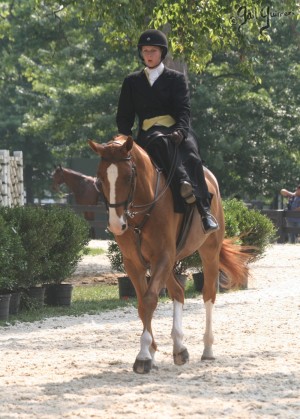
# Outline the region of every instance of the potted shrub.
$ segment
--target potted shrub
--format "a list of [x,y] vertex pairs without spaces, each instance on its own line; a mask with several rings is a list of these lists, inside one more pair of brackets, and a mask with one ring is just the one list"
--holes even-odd
[[16,314],[18,310],[20,301],[20,293],[18,289],[18,278],[25,265],[24,250],[22,246],[21,241],[18,235],[10,225],[6,222],[0,214],[0,264],[1,268],[0,275],[0,320],[7,320],[9,313]]
[[[123,263],[122,255],[118,245],[115,241],[110,241],[107,254],[111,264],[111,268],[116,271],[125,274],[119,277],[118,276],[119,294],[120,298],[136,297],[136,293],[133,285],[130,279],[126,274],[125,269]],[[175,266],[174,272],[184,289],[187,277],[184,272],[185,268],[185,262],[181,261]],[[161,290],[159,295],[162,297],[166,296],[166,289],[164,286]],[[150,275],[145,276],[149,282],[150,280]]]
[[[241,244],[254,247],[254,249],[250,261],[252,262],[262,257],[266,249],[276,238],[276,230],[271,220],[256,210],[247,208],[247,207],[243,202],[236,199],[223,200],[223,204],[225,219],[225,237],[230,238],[236,237]],[[202,263],[197,251],[194,254],[185,259],[186,266],[189,268],[198,270],[198,272],[193,274],[195,289],[201,291],[203,286],[203,280]],[[218,288],[221,292],[227,290],[226,285],[226,277],[224,273],[220,272],[218,284]]]
[[[89,228],[87,222],[69,209],[65,209],[57,207],[25,206],[27,207],[1,208],[0,212],[5,220],[14,230],[20,238],[25,254],[24,258],[26,262],[21,275],[19,273],[18,284],[28,294],[30,298],[34,298],[34,305],[38,304],[42,305],[44,301],[45,289],[44,283],[60,283],[73,272],[80,257],[80,252],[89,241],[88,232]],[[28,307],[32,306],[28,303]]]
[[24,303],[27,308],[38,305],[43,305],[44,299],[45,289],[42,285],[42,275],[44,271],[48,269],[49,263],[48,257],[50,249],[56,240],[61,229],[60,223],[52,223],[52,220],[46,216],[46,212],[44,208],[39,206],[27,206],[23,207],[4,208],[1,213],[5,221],[9,223],[19,236],[25,252],[25,257],[26,263],[21,275],[18,279],[19,285],[32,301],[32,305],[24,296]]
[[136,297],[135,289],[129,277],[127,276],[124,268],[122,255],[118,245],[115,241],[109,241],[107,255],[110,261],[111,269],[124,274],[118,277],[119,297],[121,299],[125,299],[133,297]]
[[89,241],[89,226],[85,219],[74,212],[70,209],[56,206],[46,207],[46,216],[50,221],[52,225],[55,224],[60,226],[58,234],[48,251],[47,258],[47,266],[40,276],[40,281],[46,285],[46,293],[45,300],[48,305],[70,305],[73,287],[72,284],[63,283],[75,270],[78,263],[82,256],[86,251],[86,247]]
[[229,200],[224,200],[223,204],[225,219],[225,237],[238,237],[240,241],[243,245],[253,246],[256,250],[253,250],[253,257],[251,258],[251,262],[257,260],[263,256],[268,246],[276,240],[276,229],[270,219],[257,210],[248,208],[243,202],[236,199],[231,199]]

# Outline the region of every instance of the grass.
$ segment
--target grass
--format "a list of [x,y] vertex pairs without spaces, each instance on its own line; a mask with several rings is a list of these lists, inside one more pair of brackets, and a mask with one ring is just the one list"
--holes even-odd
[[104,254],[108,252],[104,249],[100,248],[87,248],[87,253],[84,253],[91,256],[103,255]]
[[[27,309],[23,309],[16,315],[10,315],[8,322],[0,321],[0,327],[16,323],[17,322],[30,322],[39,321],[48,318],[63,316],[80,316],[86,314],[92,315],[101,313],[102,312],[130,306],[137,306],[137,302],[135,298],[131,298],[127,300],[120,299],[118,285],[114,285],[98,284],[100,285],[84,286],[74,286],[71,306],[63,307],[44,306],[40,307],[32,303],[27,305]],[[199,293],[194,290],[193,281],[187,281],[185,293],[186,298],[192,298],[199,297]],[[169,297],[160,297],[160,302],[168,301]]]
[[94,248],[86,247],[85,249],[80,252],[81,257],[82,256],[87,255],[94,256],[103,255],[107,253],[107,250],[106,250],[102,248]]
[[[102,285],[84,286],[74,286],[71,306],[61,306],[57,307],[49,306],[44,306],[40,307],[32,302],[29,306],[27,303],[27,309],[22,310],[16,315],[10,315],[8,320],[9,324],[14,324],[17,322],[28,322],[39,321],[47,318],[63,316],[80,316],[84,314],[97,314],[106,311],[135,304],[135,299],[131,299],[127,301],[119,299],[118,289],[118,285]],[[0,326],[3,326],[8,322],[0,321]]]

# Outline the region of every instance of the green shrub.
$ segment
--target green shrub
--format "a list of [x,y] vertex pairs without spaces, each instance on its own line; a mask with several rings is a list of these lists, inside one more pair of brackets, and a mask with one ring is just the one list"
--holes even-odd
[[0,216],[0,289],[0,293],[10,292],[16,290],[19,286],[18,280],[26,267],[25,255],[25,251],[23,247],[19,236],[11,225],[7,224],[1,215]]
[[15,230],[20,237],[21,242],[25,252],[26,265],[21,278],[18,279],[25,289],[40,284],[43,272],[47,269],[49,262],[49,251],[58,238],[62,225],[58,223],[53,223],[53,220],[47,216],[47,212],[43,207],[35,206],[26,206],[1,209],[1,213],[4,218]]
[[44,270],[40,278],[43,283],[59,283],[72,274],[76,268],[78,262],[86,250],[85,248],[89,241],[89,225],[84,218],[80,217],[70,209],[53,206],[48,206],[46,213],[53,226],[56,223],[60,226],[59,233],[49,250],[48,257],[48,264],[47,269]]
[[109,241],[107,255],[110,261],[111,268],[116,271],[120,272],[125,273],[125,269],[124,268],[122,255],[118,245],[115,241]]
[[257,210],[253,209],[248,209],[246,205],[242,202],[235,199],[230,200],[224,200],[223,205],[225,217],[225,237],[238,237],[243,245],[253,246],[257,249],[253,253],[252,261],[262,257],[267,247],[276,240],[276,229],[270,219],[266,216],[262,214]]
[[[252,256],[251,261],[257,260],[262,257],[266,249],[276,238],[276,230],[271,220],[267,217],[256,210],[247,208],[247,207],[243,202],[236,199],[230,199],[226,200],[223,200],[223,205],[225,220],[225,238],[237,238],[241,245],[252,246],[256,249],[252,251]],[[187,268],[202,268],[202,263],[197,251],[195,253],[183,260]]]
[[[11,226],[18,236],[24,250],[22,270],[21,270],[17,279],[19,287],[28,288],[46,282],[60,282],[74,271],[76,265],[80,258],[80,253],[88,242],[89,238],[89,224],[82,218],[69,209],[52,206],[45,207],[35,206],[27,206],[25,207],[16,207],[12,208],[4,207],[0,207],[0,212],[6,224]],[[13,256],[14,265],[17,259],[13,249],[11,249]]]

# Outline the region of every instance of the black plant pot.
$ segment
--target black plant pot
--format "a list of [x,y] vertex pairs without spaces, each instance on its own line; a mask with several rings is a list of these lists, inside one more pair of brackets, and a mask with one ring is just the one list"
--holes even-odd
[[194,283],[194,287],[197,292],[202,292],[203,287],[204,283],[204,277],[203,272],[192,273]]
[[72,299],[73,285],[71,284],[47,284],[45,287],[46,291],[45,292],[45,304],[51,306],[70,306],[71,304]]
[[21,292],[19,291],[15,292],[12,292],[10,301],[9,310],[9,314],[18,314],[19,312],[20,306]]
[[0,320],[2,320],[7,321],[9,316],[9,308],[11,296],[11,294],[1,294],[0,297]]
[[38,287],[30,287],[28,290],[28,294],[29,298],[33,300],[37,306],[41,306],[40,307],[44,305],[45,289],[45,287],[44,286],[40,287],[36,286]]
[[120,299],[135,298],[136,296],[135,288],[134,287],[129,277],[127,276],[121,276],[123,277],[118,277],[119,293],[119,297]]

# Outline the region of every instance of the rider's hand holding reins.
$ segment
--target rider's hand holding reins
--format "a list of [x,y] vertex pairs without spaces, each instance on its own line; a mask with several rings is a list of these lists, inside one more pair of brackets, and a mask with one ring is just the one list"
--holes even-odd
[[179,146],[182,141],[183,141],[184,137],[184,135],[179,131],[175,131],[167,135],[167,137],[177,145]]

